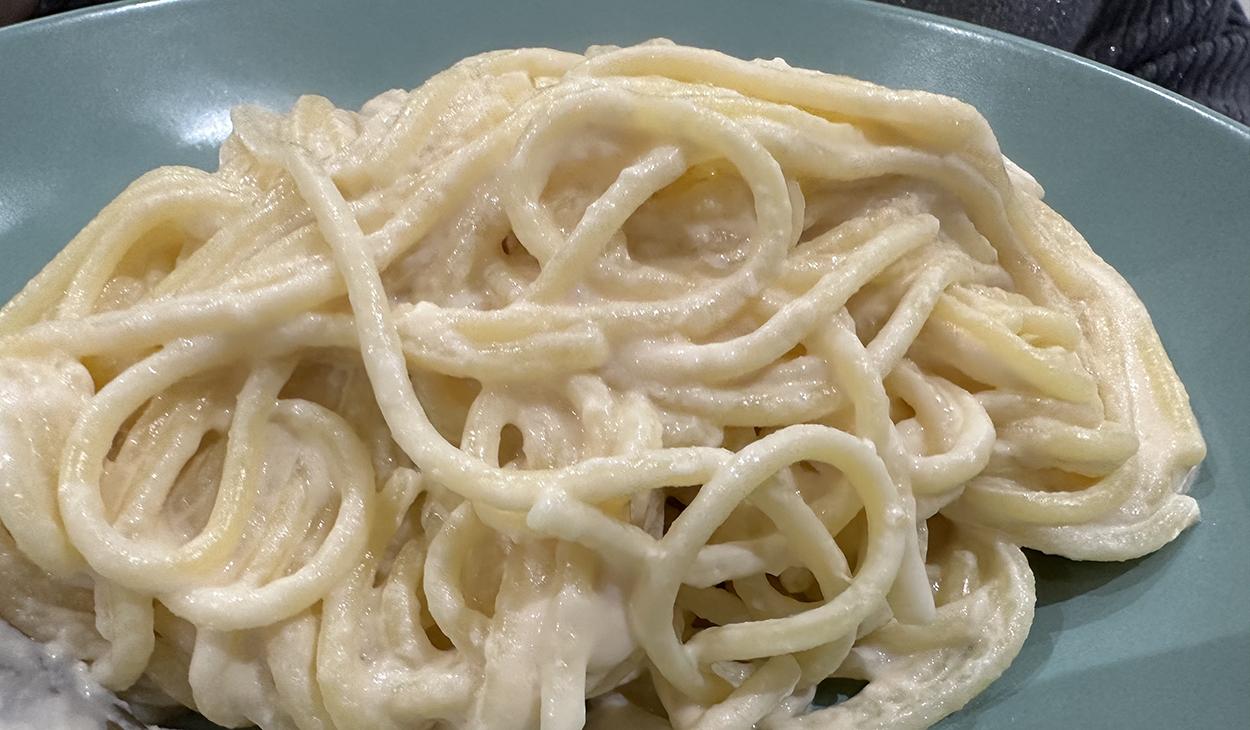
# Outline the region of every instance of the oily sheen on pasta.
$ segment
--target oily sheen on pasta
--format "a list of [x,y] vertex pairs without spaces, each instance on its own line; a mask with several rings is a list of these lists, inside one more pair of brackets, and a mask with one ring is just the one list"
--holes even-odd
[[[281,730],[676,728],[927,728],[995,680],[1019,650],[1033,617],[1033,580],[1021,546],[1079,559],[1126,560],[1159,548],[1199,517],[1183,486],[1205,451],[1186,397],[1141,302],[1070,226],[1041,202],[1041,187],[1006,159],[976,110],[952,99],[654,41],[634,48],[499,51],[467,59],[411,92],[387,91],[355,114],[306,96],[286,115],[240,107],[216,173],[166,167],[139,178],[0,313],[0,577],[0,616],[39,641],[60,641],[138,711],[183,704],[219,724]],[[832,676],[868,681],[855,697],[831,707],[812,706],[818,683]]]

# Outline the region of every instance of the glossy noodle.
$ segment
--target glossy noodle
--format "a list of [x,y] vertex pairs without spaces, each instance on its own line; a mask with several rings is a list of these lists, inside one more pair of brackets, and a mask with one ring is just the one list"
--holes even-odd
[[[995,680],[1019,650],[1033,617],[1033,579],[1021,546],[1079,559],[1126,560],[1159,548],[1199,517],[1183,486],[1205,452],[1187,397],[1139,300],[1069,225],[1041,202],[1041,187],[1002,156],[985,121],[969,106],[949,98],[655,42],[624,49],[502,51],[469,58],[411,92],[389,91],[353,113],[304,96],[287,115],[239,107],[216,173],[165,167],[134,182],[0,313],[0,576],[19,589],[0,594],[0,616],[36,640],[64,642],[100,683],[141,709],[186,705],[219,725],[291,730],[418,728],[927,728]],[[812,707],[817,685],[831,676],[868,682],[855,697],[828,708]]]

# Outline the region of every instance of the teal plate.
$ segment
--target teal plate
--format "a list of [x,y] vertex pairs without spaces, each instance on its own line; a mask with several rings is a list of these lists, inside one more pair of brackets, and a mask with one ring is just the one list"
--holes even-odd
[[1020,656],[999,681],[940,726],[944,730],[1011,727],[1016,730],[1245,727],[1250,710],[1250,305],[1250,129],[1143,82],[1059,51],[1001,34],[871,3],[835,0],[620,0],[604,3],[570,0],[463,2],[345,2],[341,0],[174,0],[114,6],[0,29],[0,299],[7,299],[133,178],[161,164],[215,167],[215,148],[229,131],[228,108],[244,101],[285,110],[300,93],[318,93],[350,108],[391,87],[411,88],[463,56],[491,49],[541,45],[576,50],[600,43],[628,44],[660,36],[749,58],[782,56],[795,65],[953,95],[973,104],[991,121],[1004,151],[1048,188],[1047,198],[1136,289],[1145,302],[1189,392],[1211,450],[1192,492],[1202,506],[1204,520],[1162,551],[1129,564],[1083,564],[1034,555],[1039,602],[1035,624]]

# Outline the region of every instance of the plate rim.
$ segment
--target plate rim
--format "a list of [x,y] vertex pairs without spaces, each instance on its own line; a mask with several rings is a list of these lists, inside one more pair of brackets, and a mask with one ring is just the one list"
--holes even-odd
[[[1004,31],[914,9],[868,0],[791,0],[796,3],[818,4],[829,7],[844,6],[857,7],[866,12],[969,36],[978,37],[1009,46],[1026,53],[1040,53],[1084,68],[1083,73],[1093,73],[1127,83],[1165,103],[1175,104],[1195,114],[1206,123],[1215,125],[1250,147],[1250,127],[1183,95],[1123,71],[1068,51]],[[9,43],[22,43],[24,38],[51,35],[88,23],[107,22],[113,19],[132,15],[141,16],[143,12],[164,12],[164,8],[186,5],[207,6],[219,0],[117,0],[20,22],[0,29],[0,54],[4,54]],[[715,0],[671,0],[675,2],[693,4],[714,4]]]

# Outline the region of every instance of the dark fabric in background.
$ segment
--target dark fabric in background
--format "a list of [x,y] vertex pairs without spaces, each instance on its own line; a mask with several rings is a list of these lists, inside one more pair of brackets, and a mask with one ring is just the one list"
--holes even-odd
[[1066,50],[1119,69],[1179,93],[1250,126],[1250,24],[1237,0],[878,0],[894,5],[920,10],[1001,30]]
[[[1250,22],[1236,0],[877,0],[885,3],[924,11],[1000,30],[1070,51],[1127,72],[1181,94],[1250,126]],[[104,0],[39,0],[37,17],[96,4]]]

